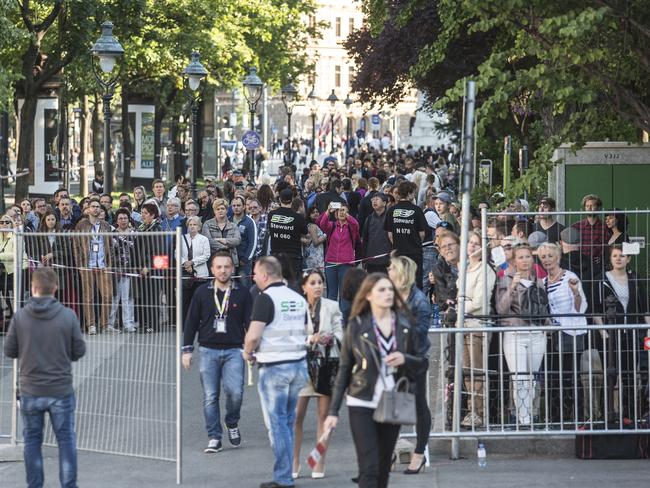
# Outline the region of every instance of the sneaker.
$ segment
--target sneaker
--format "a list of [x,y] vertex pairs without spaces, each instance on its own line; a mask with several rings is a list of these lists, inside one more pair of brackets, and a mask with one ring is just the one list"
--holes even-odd
[[95,335],[97,334],[97,330],[96,326],[93,325],[88,328],[88,335]]
[[106,332],[114,334],[121,334],[122,332],[121,330],[111,325],[108,325],[105,329]]
[[129,327],[125,327],[125,331],[128,333],[133,333],[137,332],[137,328],[135,326],[131,326]]
[[217,439],[210,439],[208,445],[204,450],[205,453],[215,453],[220,452],[223,448],[221,441]]
[[235,447],[239,447],[241,443],[241,435],[239,430],[237,426],[233,426],[235,427],[227,427],[228,434],[228,438],[231,445]]
[[462,426],[471,428],[472,427],[477,428],[482,427],[483,423],[482,418],[475,413],[470,411],[466,416],[461,423]]

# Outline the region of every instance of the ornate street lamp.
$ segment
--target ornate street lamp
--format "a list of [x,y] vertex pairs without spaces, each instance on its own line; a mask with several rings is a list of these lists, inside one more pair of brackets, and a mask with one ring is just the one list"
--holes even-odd
[[198,149],[199,145],[197,144],[199,136],[198,129],[199,106],[200,98],[202,93],[201,86],[201,82],[209,73],[200,61],[200,54],[194,50],[191,56],[191,60],[187,67],[182,71],[184,81],[189,89],[185,92],[191,106],[191,138],[192,142],[191,163],[191,191],[193,199],[197,199],[196,182],[196,177],[198,162]]
[[92,47],[92,54],[98,58],[99,66],[103,74],[108,76],[106,79],[97,71],[96,64],[92,62],[92,67],[95,78],[103,91],[104,137],[104,192],[111,194],[113,183],[113,175],[111,161],[111,153],[110,149],[111,141],[110,133],[111,113],[110,105],[120,72],[112,77],[110,75],[117,64],[117,60],[123,56],[124,50],[118,41],[113,35],[113,24],[109,21],[105,21],[102,25],[102,34]]
[[[257,74],[257,68],[251,66],[248,76],[243,80],[244,96],[248,104],[250,115],[250,124],[251,130],[255,131],[255,116],[258,103],[262,95],[264,84]],[[249,160],[250,168],[254,170],[255,158],[255,150],[249,150]],[[259,176],[260,170],[260,166],[257,169],[257,176]]]
[[281,98],[286,110],[288,127],[288,138],[287,136],[288,143],[288,147],[287,151],[289,163],[290,165],[293,159],[291,136],[291,118],[294,107],[297,100],[298,90],[292,83],[290,77],[288,84],[283,87],[281,91]]
[[333,88],[331,93],[326,100],[330,103],[331,127],[331,148],[333,152],[335,150],[334,139],[334,119],[336,111],[336,107],[339,100],[335,93]]
[[307,97],[311,115],[312,129],[312,159],[316,160],[316,144],[315,123],[319,104],[320,100],[315,91],[315,87],[313,87],[311,91]]
[[346,130],[346,142],[345,153],[346,163],[349,156],[350,150],[351,128],[351,121],[350,123],[351,115],[350,107],[355,102],[350,98],[349,93],[346,98],[343,103],[344,103],[346,111],[346,123],[347,121]]

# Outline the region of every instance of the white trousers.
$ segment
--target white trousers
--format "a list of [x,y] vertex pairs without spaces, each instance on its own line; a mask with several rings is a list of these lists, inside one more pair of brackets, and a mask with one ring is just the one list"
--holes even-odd
[[543,332],[504,332],[503,349],[508,367],[511,373],[511,386],[515,403],[515,410],[520,424],[530,425],[532,418],[532,410],[535,394],[534,373],[538,371],[545,355],[547,339]]

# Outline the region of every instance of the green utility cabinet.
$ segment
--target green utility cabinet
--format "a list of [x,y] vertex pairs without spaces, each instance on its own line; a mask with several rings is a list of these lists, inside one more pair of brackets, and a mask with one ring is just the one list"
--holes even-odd
[[[583,196],[590,193],[597,194],[603,200],[603,209],[643,210],[650,209],[650,143],[640,145],[616,142],[591,142],[575,153],[571,151],[570,146],[562,146],[555,151],[554,160],[563,160],[549,173],[549,194],[556,200],[559,211],[582,210],[581,203]],[[628,235],[641,243],[641,254],[633,259],[631,266],[639,271],[649,269],[646,244],[649,234],[650,213],[633,215],[628,213]],[[581,216],[568,216],[557,219],[566,224],[580,220]]]

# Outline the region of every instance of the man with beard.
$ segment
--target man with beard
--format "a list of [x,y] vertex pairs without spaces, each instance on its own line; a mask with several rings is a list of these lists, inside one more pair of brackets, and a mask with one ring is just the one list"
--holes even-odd
[[185,322],[184,339],[182,349],[182,364],[187,371],[191,368],[195,337],[198,333],[199,355],[199,368],[204,397],[204,414],[209,441],[204,453],[215,453],[224,449],[221,441],[223,432],[219,405],[220,385],[222,385],[226,396],[226,407],[225,424],[230,444],[234,447],[241,446],[241,434],[239,429],[240,413],[243,397],[245,368],[242,350],[246,333],[248,329],[252,305],[252,301],[249,291],[233,282],[231,278],[234,270],[234,265],[231,254],[227,251],[218,251],[213,258],[211,266],[214,281],[203,284],[196,291],[192,299]]

